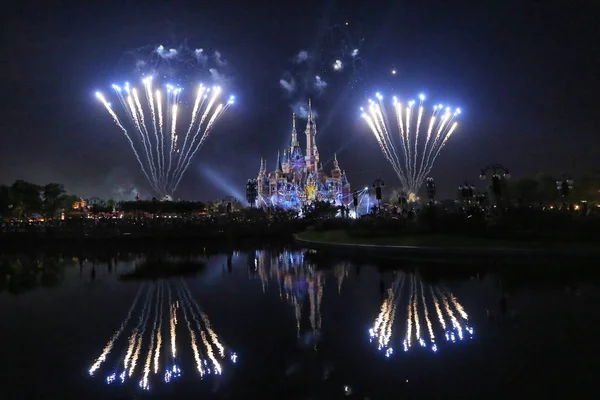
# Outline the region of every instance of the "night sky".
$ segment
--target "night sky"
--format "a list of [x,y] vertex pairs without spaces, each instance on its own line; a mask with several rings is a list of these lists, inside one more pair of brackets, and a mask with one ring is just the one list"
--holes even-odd
[[[377,91],[410,100],[422,92],[435,102],[462,107],[461,125],[439,157],[433,171],[440,197],[454,196],[456,186],[466,179],[475,183],[480,169],[488,163],[502,163],[516,178],[541,172],[567,173],[578,176],[598,168],[598,106],[600,55],[596,47],[599,12],[593,1],[370,1],[160,1],[46,2],[25,0],[4,6],[0,23],[2,34],[0,133],[0,183],[23,179],[39,183],[54,181],[64,183],[68,190],[84,196],[117,197],[133,187],[143,195],[150,195],[149,187],[120,131],[93,95],[97,89],[111,95],[111,83],[137,80],[132,54],[149,54],[155,46],[200,48],[219,52],[227,63],[218,72],[226,77],[226,92],[236,95],[236,104],[219,123],[184,177],[176,197],[191,199],[207,199],[244,193],[244,182],[257,174],[261,157],[266,157],[269,169],[273,169],[277,152],[289,143],[292,105],[311,96],[317,113],[319,152],[327,170],[334,151],[355,188],[368,185],[381,176],[391,188],[399,182],[360,116],[359,107]],[[328,85],[322,92],[301,87],[290,98],[280,85],[280,79],[294,76],[299,83],[305,74],[319,75]],[[360,48],[359,57],[338,73],[329,68],[331,59],[350,47]],[[294,68],[294,58],[302,49],[312,56],[306,72]]]

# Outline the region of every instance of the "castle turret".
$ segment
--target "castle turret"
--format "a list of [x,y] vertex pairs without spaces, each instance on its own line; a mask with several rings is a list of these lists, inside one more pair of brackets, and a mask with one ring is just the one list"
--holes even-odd
[[338,160],[337,159],[337,154],[334,154],[333,167],[335,167],[331,170],[331,174],[332,178],[336,179],[340,179],[342,174],[340,169]]
[[285,174],[289,173],[289,160],[288,151],[286,148],[283,153],[283,156],[281,165],[283,173]]
[[290,154],[294,152],[294,147],[299,147],[299,144],[297,136],[296,125],[296,115],[294,112],[292,115],[292,126],[291,139],[290,150]]
[[305,132],[307,143],[305,161],[306,159],[306,165],[307,171],[312,172],[317,171],[318,167],[319,157],[318,150],[316,144],[316,136],[317,132],[316,125],[312,111],[312,106],[311,101],[309,98],[308,108],[309,106],[308,114],[308,118]]

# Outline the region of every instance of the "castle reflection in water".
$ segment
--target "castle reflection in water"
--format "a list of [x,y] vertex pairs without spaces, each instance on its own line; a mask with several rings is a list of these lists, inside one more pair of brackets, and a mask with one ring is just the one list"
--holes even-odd
[[[255,255],[254,264],[255,271],[261,281],[263,292],[267,290],[269,283],[275,281],[279,292],[280,298],[289,303],[294,311],[296,325],[297,337],[301,337],[303,326],[304,316],[308,313],[309,334],[308,339],[316,339],[320,336],[322,322],[321,309],[325,279],[325,273],[306,260],[304,251],[285,251],[273,254],[263,250],[258,250]],[[338,291],[341,290],[341,286],[344,279],[348,274],[348,265],[340,264],[334,268],[334,273],[338,282]]]
[[[194,360],[193,370],[201,378],[208,374],[221,375],[228,365],[236,363],[238,355],[226,346],[212,325],[208,316],[195,299],[183,278],[157,280],[141,284],[123,322],[93,360],[88,371],[91,376],[101,376],[108,384],[135,382],[143,389],[149,389],[153,384],[173,382],[180,377],[184,368],[181,362],[181,354],[187,360]],[[456,296],[443,285],[424,282],[418,274],[395,270],[393,282],[386,291],[382,285],[384,298],[379,310],[373,309],[373,323],[366,337],[383,356],[390,357],[398,347],[406,352],[415,347],[436,353],[442,346],[471,339],[474,333],[467,311]],[[335,263],[332,269],[322,270],[310,262],[307,250],[259,251],[247,254],[247,261],[250,272],[265,293],[278,293],[281,300],[288,303],[295,319],[296,335],[308,345],[316,349],[321,337],[322,307],[326,278],[335,280],[335,285],[327,284],[327,290],[341,292],[352,264],[345,262]],[[232,267],[232,258],[246,258],[245,254],[230,253],[227,258],[228,267]],[[351,308],[342,311],[352,313]]]
[[[439,350],[440,343],[450,344],[473,338],[474,330],[469,323],[468,313],[455,295],[440,284],[431,284],[424,282],[418,274],[396,271],[394,281],[385,294],[385,298],[369,332],[368,338],[385,357],[390,357],[397,346],[405,351],[417,346],[435,352]],[[304,313],[308,310],[308,319],[313,337],[317,338],[320,333],[322,321],[321,308],[325,278],[325,273],[305,260],[303,251],[285,251],[274,256],[264,251],[256,251],[255,269],[265,291],[270,281],[276,281],[281,297],[292,305],[295,313],[297,333],[300,337]],[[346,263],[338,263],[332,268],[337,284],[338,294],[344,281],[348,276],[350,265]]]

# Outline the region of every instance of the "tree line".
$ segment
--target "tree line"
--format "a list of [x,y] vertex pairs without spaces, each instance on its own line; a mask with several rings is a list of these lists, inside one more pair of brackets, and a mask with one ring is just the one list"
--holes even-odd
[[[517,179],[501,180],[502,191],[501,193],[502,199],[505,203],[519,205],[535,205],[540,204],[547,205],[561,203],[567,201],[575,203],[582,201],[586,201],[590,203],[600,203],[600,171],[574,180],[573,188],[569,194],[567,199],[563,198],[557,187],[557,180],[566,179],[561,175],[555,176],[547,173],[543,173],[533,176]],[[468,185],[474,185],[477,192],[489,193],[489,181],[482,181],[478,179],[468,181]],[[390,203],[394,204],[398,203],[398,199],[402,194],[402,190],[395,188],[390,188],[386,196]],[[465,182],[457,181],[457,187]],[[421,198],[425,199],[424,192]]]
[[71,209],[73,204],[81,199],[77,196],[69,193],[65,190],[64,185],[57,183],[49,183],[45,185],[40,185],[22,180],[17,180],[11,185],[0,185],[0,216],[7,217],[13,216],[19,218],[35,215],[40,215],[46,218],[56,218],[62,210]]

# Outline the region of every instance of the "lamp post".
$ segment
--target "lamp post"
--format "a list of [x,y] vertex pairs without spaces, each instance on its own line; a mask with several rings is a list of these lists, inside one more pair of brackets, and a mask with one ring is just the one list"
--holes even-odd
[[357,190],[354,190],[353,193],[353,205],[355,209],[355,218],[358,218],[358,214],[357,210],[359,201],[358,202],[358,198],[359,194]]
[[573,188],[574,181],[569,177],[564,176],[562,180],[558,180],[556,181],[557,189],[559,192],[560,196],[564,198],[568,197],[570,193]]
[[475,195],[476,199],[476,200],[479,206],[482,210],[485,208],[485,204],[487,200],[487,193],[478,193]]
[[460,198],[461,198],[465,206],[470,204],[474,198],[475,196],[475,186],[470,184],[466,181],[463,183],[465,184],[459,185],[458,189]]
[[376,198],[378,201],[378,212],[380,212],[380,207],[382,196],[382,188],[386,186],[385,185],[384,181],[380,178],[378,178],[373,181],[372,187],[375,188]]
[[258,183],[256,179],[249,179],[246,185],[246,198],[251,208],[255,204],[258,194],[257,190],[258,186]]
[[508,169],[499,164],[493,164],[487,166],[481,170],[480,179],[484,180],[488,179],[486,173],[492,171],[492,184],[491,188],[497,203],[501,197],[502,193],[502,187],[501,183],[502,179],[510,179],[511,175]]
[[435,181],[433,177],[428,177],[426,180],[426,187],[427,195],[429,199],[429,205],[433,205],[436,193],[436,188]]
[[563,208],[567,209],[567,201],[566,199],[570,194],[573,188],[574,181],[569,177],[565,175],[563,175],[563,179],[562,180],[558,180],[556,181],[557,189],[558,190],[560,195],[564,200]]

